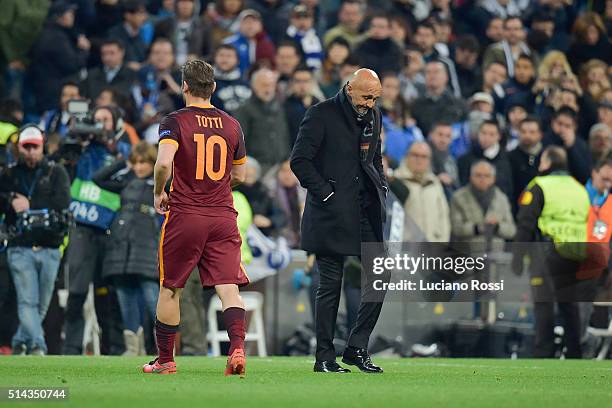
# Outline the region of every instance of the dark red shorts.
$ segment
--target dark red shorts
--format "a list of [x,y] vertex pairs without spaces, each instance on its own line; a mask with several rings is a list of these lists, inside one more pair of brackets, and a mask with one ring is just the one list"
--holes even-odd
[[220,216],[208,216],[185,213],[169,212],[163,225],[160,238],[158,261],[160,277],[160,285],[166,287],[183,288],[193,269],[197,266],[199,270],[200,278],[203,287],[212,287],[216,285],[229,284],[245,285],[250,282],[241,264],[241,239],[235,218]]

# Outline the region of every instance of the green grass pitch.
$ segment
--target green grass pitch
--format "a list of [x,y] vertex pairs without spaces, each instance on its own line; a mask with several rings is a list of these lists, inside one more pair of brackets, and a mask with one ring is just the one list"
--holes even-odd
[[148,358],[120,357],[75,357],[57,356],[29,357],[0,357],[0,387],[68,387],[69,401],[48,403],[0,402],[1,407],[38,407],[51,404],[57,407],[167,407],[171,408],[262,407],[371,407],[376,408],[399,407],[522,407],[571,407],[612,407],[612,361],[504,360],[474,359],[375,359],[386,371],[381,375],[369,375],[358,372],[347,374],[320,374],[312,372],[313,359],[304,357],[248,358],[246,379],[223,377],[224,358],[177,357],[179,374],[175,375],[144,375],[139,368]]

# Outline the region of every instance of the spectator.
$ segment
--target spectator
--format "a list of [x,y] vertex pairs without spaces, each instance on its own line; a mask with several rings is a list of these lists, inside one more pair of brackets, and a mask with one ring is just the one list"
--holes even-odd
[[251,87],[254,93],[245,103],[236,110],[235,115],[241,126],[244,133],[246,148],[250,155],[258,161],[264,174],[273,166],[289,156],[289,131],[284,111],[275,96],[278,75],[268,69],[264,68],[255,72],[251,79]]
[[215,3],[211,2],[208,7],[206,12],[205,19],[206,23],[212,27],[212,45],[214,49],[223,43],[226,38],[238,33],[241,25],[241,13],[244,7],[244,0],[216,0]]
[[505,143],[507,152],[515,149],[519,142],[519,130],[520,124],[528,115],[526,108],[518,102],[513,103],[508,105],[506,113]]
[[294,5],[293,2],[258,0],[248,2],[250,6],[261,14],[264,27],[274,43],[277,44],[284,38],[288,24],[288,18]]
[[125,47],[125,61],[128,67],[136,71],[140,70],[142,63],[146,60],[147,46],[141,36],[141,29],[147,20],[148,16],[145,4],[142,0],[126,0],[123,4],[123,22],[108,30],[108,37],[114,39],[119,40]]
[[406,60],[404,67],[399,75],[402,92],[401,90],[402,98],[409,103],[413,102],[416,98],[425,93],[425,78],[424,73],[425,63],[422,54],[419,49],[413,46],[408,46],[405,52]]
[[275,62],[276,70],[279,74],[277,94],[281,100],[285,99],[289,90],[288,88],[294,71],[301,63],[302,55],[298,44],[291,40],[283,40],[278,46],[276,51]]
[[[52,297],[60,262],[60,248],[68,227],[68,219],[65,214],[70,202],[70,187],[68,175],[62,166],[46,160],[43,151],[44,138],[41,130],[33,125],[27,125],[19,131],[18,144],[19,160],[16,166],[6,168],[0,175],[0,212],[6,216],[6,225],[18,232],[9,240],[7,258],[17,295],[19,326],[12,340],[13,354],[47,355],[47,349],[42,326]],[[51,217],[45,221],[39,214],[42,211],[47,211]]]
[[517,58],[514,69],[515,71],[514,77],[510,78],[498,88],[498,92],[494,93],[495,99],[495,105],[496,111],[500,114],[504,114],[509,106],[513,104],[519,104],[525,107],[529,112],[533,111],[534,101],[534,96],[531,92],[535,82],[535,69],[533,61],[530,56],[523,54]]
[[84,96],[92,100],[97,98],[100,94],[102,89],[110,87],[116,91],[127,94],[136,81],[137,77],[136,72],[124,65],[125,49],[124,45],[118,40],[111,39],[103,42],[100,48],[102,67],[95,67],[90,69],[86,79],[82,85]]
[[498,87],[507,80],[507,70],[504,64],[496,62],[493,62],[487,66],[489,67],[485,67],[483,75],[482,91],[487,93],[493,95]]
[[176,61],[178,65],[182,65],[189,59],[199,58],[210,59],[212,52],[212,43],[213,39],[210,26],[202,19],[198,16],[197,9],[196,0],[176,0],[175,5],[176,13],[161,20],[155,24],[155,37],[161,37],[170,39],[173,43],[176,54]]
[[504,19],[508,19],[510,17],[514,17],[519,18],[525,9],[528,4],[528,2],[517,0],[482,0],[479,5],[490,14],[496,17]]
[[242,75],[245,76],[251,65],[257,62],[262,62],[271,65],[274,59],[275,51],[274,45],[264,30],[261,19],[261,15],[256,11],[252,9],[246,9],[241,12],[239,16],[240,24],[239,32],[225,39],[222,43],[233,45],[237,50],[239,57],[239,67]]
[[22,122],[24,114],[22,104],[17,100],[11,98],[8,98],[0,100],[0,173],[7,163],[8,159],[6,152],[6,147],[8,143],[14,142],[15,135],[18,134],[18,129]]
[[605,124],[612,129],[612,96],[603,98],[599,105],[597,110],[599,122]]
[[583,64],[580,70],[580,83],[583,90],[590,95],[593,99],[598,100],[600,99],[605,91],[611,88],[610,81],[607,74],[608,66],[605,62],[597,59],[592,59]]
[[427,63],[435,61],[439,61],[443,63],[447,71],[447,74],[450,79],[450,86],[455,96],[460,98],[461,92],[460,85],[454,63],[451,59],[448,58],[448,50],[446,49],[444,53],[440,51],[439,44],[436,43],[436,36],[435,27],[429,23],[422,23],[417,28],[414,38],[415,43],[419,48],[422,53],[425,62]]
[[301,52],[304,56],[304,61],[308,67],[315,71],[320,69],[323,56],[323,51],[321,42],[314,28],[314,17],[311,11],[306,6],[299,4],[293,8],[290,21],[290,25],[287,29],[286,35],[290,39],[296,42],[301,48]]
[[272,199],[279,207],[284,215],[286,221],[285,226],[281,228],[280,235],[286,238],[291,248],[299,248],[300,236],[300,226],[302,211],[303,213],[306,197],[306,190],[300,186],[297,178],[290,169],[290,160],[286,160],[276,167],[273,173],[274,179],[270,182],[268,187]]
[[428,142],[432,153],[432,171],[438,177],[444,188],[447,197],[451,196],[453,191],[459,187],[459,176],[457,164],[450,152],[449,148],[452,140],[452,128],[450,123],[441,122],[437,122],[432,128],[428,138]]
[[574,39],[567,54],[570,63],[574,71],[578,72],[581,65],[586,62],[592,59],[599,59],[608,64],[612,64],[612,45],[607,36],[605,27],[600,16],[593,12],[586,12],[577,18],[574,24],[573,29]]
[[[449,215],[449,209],[442,185],[439,180],[431,171],[431,150],[426,142],[414,142],[411,147],[406,157],[398,169],[394,173],[394,177],[403,182],[410,192],[404,206],[405,213],[413,220],[429,242],[449,242],[451,229]],[[406,229],[403,240],[407,241],[414,239],[413,232]]]
[[253,219],[253,224],[261,230],[266,236],[276,236],[285,225],[286,221],[283,212],[275,201],[271,197],[268,190],[261,181],[262,173],[262,168],[257,160],[252,157],[247,157],[246,177],[244,182],[234,189],[243,194],[247,199],[252,209]]
[[504,19],[494,16],[489,19],[485,32],[485,41],[483,45],[486,47],[504,40]]
[[465,121],[452,124],[453,134],[450,150],[454,158],[458,158],[470,151],[474,141],[477,137],[481,125],[484,121],[493,119],[494,101],[490,94],[482,92],[477,92],[468,100],[469,108],[469,112]]
[[574,78],[575,76],[565,55],[558,51],[550,51],[542,60],[539,65],[537,71],[537,80],[533,90],[535,93],[539,93],[544,96],[548,95],[552,90],[563,86],[563,82],[568,78]]
[[73,30],[75,7],[66,1],[60,1],[53,4],[49,11],[48,19],[38,40],[32,51],[33,59],[37,62],[31,65],[31,75],[35,92],[37,109],[38,113],[54,108],[63,83],[68,80],[76,79],[78,72],[84,67],[91,45],[85,36],[75,34]]
[[480,90],[480,84],[482,84],[482,73],[478,63],[478,59],[480,48],[477,38],[472,35],[465,35],[458,38],[455,44],[455,53],[454,58],[455,68],[462,97],[468,97]]
[[405,156],[413,142],[425,140],[423,135],[411,116],[407,105],[400,96],[400,81],[398,76],[394,73],[386,73],[382,79],[382,90],[379,104],[382,115],[382,120],[385,137],[385,153],[395,161],[400,162]]
[[504,22],[504,39],[500,42],[490,45],[487,49],[483,57],[483,67],[487,67],[494,61],[503,64],[506,68],[509,77],[514,77],[514,67],[518,57],[522,54],[531,55],[532,53],[528,45],[524,42],[525,38],[525,33],[522,21],[519,17],[509,17]]
[[409,25],[405,19],[401,16],[397,15],[390,15],[391,33],[391,37],[396,43],[402,51],[411,43],[412,38],[412,31]]
[[537,176],[539,167],[540,157],[543,150],[542,137],[543,137],[538,120],[534,117],[527,117],[521,121],[519,127],[518,143],[517,147],[508,154],[510,164],[513,177],[513,196],[509,197],[512,201],[514,213],[518,212],[518,201],[520,196],[531,180]]
[[591,154],[592,163],[598,163],[609,155],[612,150],[612,131],[606,124],[600,123],[595,125],[590,129],[589,136],[589,146]]
[[367,38],[356,47],[355,54],[360,60],[361,65],[373,70],[378,73],[389,72],[399,72],[402,64],[402,55],[401,50],[397,44],[391,39],[390,22],[388,16],[382,14],[378,14],[373,16],[370,20],[369,30],[367,34]]
[[463,101],[453,96],[447,89],[448,81],[448,76],[444,64],[438,61],[428,62],[425,69],[426,92],[424,96],[417,98],[413,103],[412,112],[419,128],[425,133],[429,133],[433,122],[440,121],[456,122],[464,119],[466,112],[466,107]]
[[341,38],[349,43],[352,48],[353,48],[364,39],[364,35],[360,33],[361,26],[364,20],[365,12],[364,2],[358,0],[346,0],[341,3],[338,13],[338,24],[327,31],[324,36],[324,44],[327,49],[332,41],[337,38]]
[[510,204],[506,195],[495,185],[496,169],[488,161],[482,160],[472,164],[470,171],[470,183],[456,191],[452,198],[450,205],[450,215],[452,227],[452,242],[469,242],[474,250],[481,251],[491,244],[491,250],[503,250],[505,241],[513,238],[516,232],[516,228],[513,218]]
[[173,111],[183,104],[181,93],[181,79],[180,72],[175,63],[172,42],[166,38],[158,38],[151,46],[147,64],[142,66],[138,74],[139,82],[133,89],[133,96],[142,118],[141,126],[145,129],[150,125],[158,123],[160,116]]
[[330,97],[336,94],[340,86],[340,68],[349,56],[350,52],[350,46],[348,42],[342,38],[339,37],[331,41],[325,51],[325,54],[321,69],[317,74],[319,86],[323,92],[325,97]]
[[25,71],[30,62],[28,54],[41,33],[42,28],[50,6],[49,0],[8,0],[2,2],[2,13],[0,17],[0,42],[2,46],[0,52],[0,94],[3,94],[3,81],[5,84],[4,95],[21,100]]
[[117,292],[124,327],[125,355],[138,355],[147,354],[144,348],[144,318],[147,314],[153,322],[156,315],[156,306],[159,289],[158,278],[157,258],[159,231],[161,226],[160,219],[152,205],[151,198],[153,191],[153,168],[156,160],[157,152],[155,147],[143,141],[134,146],[128,160],[121,159],[95,173],[92,180],[99,188],[121,195],[121,206],[114,219],[110,229],[110,235],[103,264],[102,277],[111,281]]
[[214,71],[216,87],[211,100],[213,104],[220,109],[232,113],[243,103],[250,97],[252,93],[248,82],[242,79],[240,71],[238,67],[238,54],[233,46],[226,44],[222,44],[217,48],[214,58]]
[[316,84],[312,71],[305,65],[297,67],[293,74],[291,82],[289,96],[285,101],[284,106],[287,118],[287,122],[289,130],[290,146],[292,148],[298,133],[299,127],[308,108],[321,100],[315,96],[315,90]]
[[81,99],[78,83],[69,81],[63,84],[61,88],[61,94],[59,102],[59,107],[47,111],[43,114],[40,122],[40,126],[44,131],[48,135],[55,133],[59,134],[63,137],[68,134],[71,117],[70,113],[67,111],[68,107],[68,103],[70,100]]
[[561,146],[566,152],[568,159],[569,173],[581,183],[586,183],[590,175],[591,167],[590,153],[587,144],[584,139],[577,137],[577,115],[575,111],[567,107],[563,107],[554,113],[550,128],[545,133],[543,141],[545,147],[551,145]]
[[458,159],[459,177],[462,185],[466,185],[469,181],[471,165],[480,160],[485,160],[495,167],[496,171],[496,184],[507,197],[513,197],[513,180],[511,167],[506,153],[500,144],[501,138],[501,133],[497,122],[493,120],[485,120],[479,127],[477,142],[472,148],[470,152]]

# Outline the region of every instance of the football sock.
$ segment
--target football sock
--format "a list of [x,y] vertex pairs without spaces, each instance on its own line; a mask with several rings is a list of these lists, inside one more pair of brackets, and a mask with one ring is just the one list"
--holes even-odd
[[179,325],[168,325],[156,320],[155,325],[155,331],[158,351],[159,361],[160,364],[173,361],[174,357],[174,352],[175,338]]
[[228,355],[231,355],[235,349],[240,348],[244,349],[245,330],[246,323],[245,321],[246,313],[244,309],[236,307],[230,307],[223,312],[223,319],[230,341],[230,346]]

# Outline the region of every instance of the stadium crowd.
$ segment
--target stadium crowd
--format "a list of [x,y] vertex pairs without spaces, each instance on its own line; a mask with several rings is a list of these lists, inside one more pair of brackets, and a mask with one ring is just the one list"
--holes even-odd
[[[378,103],[383,116],[385,162],[390,189],[418,228],[407,229],[403,239],[437,242],[484,240],[485,235],[501,242],[513,239],[520,194],[537,174],[541,152],[552,144],[566,151],[571,175],[586,187],[593,204],[604,205],[612,179],[600,175],[612,148],[612,0],[325,0],[53,0],[0,0],[0,206],[9,246],[0,256],[0,352],[82,354],[84,321],[82,311],[91,282],[95,284],[96,311],[102,328],[102,349],[105,354],[142,353],[143,328],[154,314],[157,291],[157,243],[160,220],[152,207],[152,178],[159,124],[164,115],[182,107],[180,65],[193,58],[204,58],[214,66],[217,87],[211,103],[235,116],[241,124],[249,157],[247,180],[234,193],[245,198],[252,211],[252,223],[268,236],[286,238],[291,248],[299,248],[300,217],[306,197],[287,161],[307,108],[339,92],[351,74],[361,66],[376,70],[382,81],[382,95]],[[59,230],[43,239],[20,225],[20,213],[51,207],[59,214],[69,209],[75,216],[68,242]],[[185,332],[182,352],[196,354],[207,352],[205,344],[190,342]],[[68,289],[65,311],[57,306],[57,288]]]

